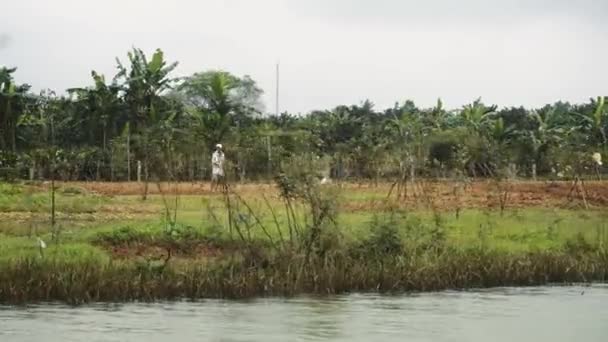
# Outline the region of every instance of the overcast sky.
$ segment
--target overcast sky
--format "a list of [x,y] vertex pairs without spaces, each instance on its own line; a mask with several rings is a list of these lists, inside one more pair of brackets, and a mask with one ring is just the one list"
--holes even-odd
[[18,66],[17,81],[32,84],[34,89],[51,88],[60,91],[70,87],[92,84],[89,73],[93,69],[105,74],[109,80],[115,74],[115,57],[125,58],[128,50],[134,45],[151,54],[155,48],[162,48],[167,58],[180,63],[175,75],[183,76],[206,69],[223,69],[239,75],[249,74],[265,91],[267,109],[274,112],[275,62],[281,61],[281,111],[298,112],[330,108],[336,105],[358,103],[368,98],[380,109],[411,98],[420,106],[431,106],[440,96],[449,108],[456,108],[481,96],[485,102],[506,106],[516,105],[537,106],[558,100],[581,102],[598,95],[608,95],[608,0],[297,0],[22,0],[16,1],[0,0],[0,65]]

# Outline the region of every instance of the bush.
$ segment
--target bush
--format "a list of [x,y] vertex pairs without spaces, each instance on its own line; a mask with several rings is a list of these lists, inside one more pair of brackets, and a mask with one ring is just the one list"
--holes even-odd
[[174,223],[166,225],[165,230],[163,235],[158,237],[165,245],[174,246],[172,247],[185,250],[191,248],[202,242],[206,241],[206,239],[200,230],[192,226]]
[[110,231],[98,233],[94,240],[95,243],[113,245],[121,245],[126,244],[139,243],[153,240],[153,233],[149,229],[147,230],[137,229],[130,226],[123,226],[118,229]]
[[458,152],[460,148],[459,138],[455,133],[447,132],[446,133],[440,134],[433,137],[429,147],[429,160],[438,162],[442,168],[449,170],[459,167],[460,162],[458,159]]
[[370,236],[361,243],[358,247],[358,253],[365,257],[375,256],[380,257],[390,255],[398,255],[402,253],[404,248],[404,244],[402,238],[399,233],[399,223],[393,213],[387,218],[381,218],[378,216],[374,216],[370,229]]
[[94,243],[105,245],[125,245],[141,243],[145,243],[165,245],[179,245],[183,247],[191,246],[207,240],[203,233],[197,228],[190,226],[178,224],[169,224],[163,229],[159,226],[150,225],[140,228],[129,226],[124,226],[115,230],[102,232],[98,233],[94,239]]

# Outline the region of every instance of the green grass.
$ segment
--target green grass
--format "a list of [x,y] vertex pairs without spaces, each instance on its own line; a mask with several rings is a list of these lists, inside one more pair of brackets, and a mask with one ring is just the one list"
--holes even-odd
[[[559,249],[568,241],[581,235],[588,241],[606,240],[608,233],[608,214],[601,210],[577,210],[538,208],[508,209],[502,214],[497,210],[463,209],[458,218],[451,212],[433,212],[422,210],[398,212],[394,223],[404,240],[410,238],[412,227],[421,230],[441,229],[449,245],[464,248],[481,244],[498,250],[518,252]],[[61,239],[73,242],[89,243],[99,232],[110,232],[129,226],[141,229],[156,229],[157,233],[161,232],[164,202],[160,195],[151,196],[143,203],[139,196],[121,196],[107,198],[70,190],[67,194],[58,194],[58,210],[79,211],[94,211],[101,203],[122,206],[138,205],[155,209],[158,213],[156,218],[124,220],[99,223],[95,222],[71,222],[65,219],[58,222],[62,227]],[[202,198],[198,196],[180,196],[178,200],[177,223],[182,226],[194,227],[203,234],[211,227],[219,225],[225,227],[228,221],[221,195]],[[370,235],[370,228],[374,220],[388,220],[390,212],[360,210],[340,212],[337,218],[338,232],[349,241],[361,241]],[[0,211],[41,210],[48,204],[48,194],[28,191],[25,186],[0,184],[4,194],[0,196]],[[287,235],[287,218],[284,207],[276,198],[270,200],[276,216],[276,221],[265,201],[258,197],[248,197],[247,202],[273,238],[278,238],[280,229],[283,236]],[[29,235],[36,232],[44,234],[50,232],[50,224],[37,222],[16,222],[4,221],[0,226],[0,232],[9,235]],[[365,200],[376,200],[376,193],[362,192],[352,189],[341,194],[341,201]],[[253,239],[265,239],[266,235],[258,228],[253,228],[250,233]],[[165,199],[170,207],[170,215],[174,214],[175,198],[168,195]],[[297,207],[298,219],[304,221],[304,207]],[[256,221],[243,206],[240,211],[251,221]],[[43,225],[42,229],[31,229],[31,225]],[[38,207],[31,207],[37,201],[42,204]],[[227,237],[228,231],[222,231]]]
[[[46,213],[50,212],[51,204],[51,196],[50,192],[44,192],[37,188],[18,184],[14,184],[0,183],[0,212],[25,212]],[[109,202],[106,197],[86,193],[84,190],[72,187],[58,187],[55,196],[56,211],[66,213],[91,213],[96,212],[101,205]]]
[[[449,242],[456,246],[469,246],[480,242],[480,234],[486,237],[490,246],[504,250],[520,251],[555,248],[561,246],[564,242],[581,234],[591,241],[595,240],[598,235],[608,235],[608,214],[601,210],[578,210],[537,208],[508,209],[501,215],[498,210],[465,209],[460,213],[460,217],[456,218],[454,213],[444,212],[439,213],[442,227],[446,232]],[[202,199],[198,196],[180,196],[177,214],[178,223],[189,226],[204,227],[214,223],[207,208],[212,208],[221,224],[226,224],[227,219],[220,196]],[[351,239],[360,240],[368,235],[371,222],[377,217],[384,218],[390,216],[388,212],[368,211],[358,211],[356,212],[341,212],[338,216],[339,230]],[[418,210],[399,215],[401,223],[399,229],[403,232],[408,225],[420,225],[429,228],[435,225],[435,213],[422,210]],[[278,235],[272,214],[262,199],[247,199],[252,209],[272,234]],[[285,228],[287,220],[284,208],[276,201],[272,202],[273,207],[283,234],[288,233]],[[162,208],[161,196],[152,196],[149,203]],[[139,198],[132,197],[118,199],[124,204],[138,202]],[[358,196],[355,190],[342,197],[350,201]],[[258,238],[265,237],[258,229],[251,233]],[[168,199],[171,205],[175,202]],[[246,209],[241,210],[247,214]],[[304,210],[299,210],[301,215]]]
[[61,260],[65,262],[77,263],[84,261],[89,261],[108,262],[110,259],[109,255],[103,250],[88,243],[84,242],[77,243],[73,242],[63,242],[56,244],[53,242],[50,235],[42,236],[42,239],[47,243],[47,248],[41,251],[38,244],[38,240],[33,238],[19,237],[0,235],[0,262],[12,261],[33,258]]
[[[608,214],[601,210],[584,211],[580,210],[536,208],[508,210],[501,215],[498,211],[475,209],[463,209],[458,219],[453,213],[439,213],[441,227],[446,233],[448,242],[455,247],[466,247],[481,243],[482,237],[489,247],[515,252],[520,251],[540,250],[560,248],[566,241],[581,234],[590,241],[597,240],[598,236],[608,237]],[[375,218],[386,219],[391,213],[383,212],[360,211],[339,213],[337,223],[339,231],[351,240],[361,240],[369,235],[370,225]],[[201,198],[181,198],[181,205],[178,211],[177,219],[179,223],[192,226],[204,226],[210,224],[208,212],[197,203]],[[421,229],[431,229],[436,226],[435,213],[422,211],[399,213],[398,228],[403,237],[407,238],[406,228],[417,225]],[[253,202],[252,207],[263,223],[274,236],[278,235],[273,216],[264,204]],[[279,206],[274,210],[283,234],[287,234],[285,226],[287,221],[284,209]],[[225,216],[218,201],[213,202],[221,222],[225,224]],[[265,238],[259,230],[254,230],[253,235],[258,238]]]

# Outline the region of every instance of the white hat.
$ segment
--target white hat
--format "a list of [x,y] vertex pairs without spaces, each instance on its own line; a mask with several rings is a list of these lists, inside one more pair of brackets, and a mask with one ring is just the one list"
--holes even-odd
[[598,166],[602,166],[603,165],[602,161],[602,157],[600,153],[599,152],[595,152],[592,156],[592,158],[596,163]]
[[222,149],[222,147],[223,149],[222,144],[216,144],[216,148]]

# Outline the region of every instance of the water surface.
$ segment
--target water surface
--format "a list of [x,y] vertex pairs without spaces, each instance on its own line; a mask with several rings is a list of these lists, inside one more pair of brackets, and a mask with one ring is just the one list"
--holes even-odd
[[78,307],[50,304],[22,307],[0,306],[0,342],[131,341],[138,342],[177,341],[463,341],[470,342],[507,341],[512,342],[565,341],[608,342],[608,286],[598,285],[590,287],[503,288],[465,292],[447,292],[394,296],[385,296],[374,294],[355,294],[326,298],[260,299],[245,301],[208,300],[195,303],[187,302],[173,302],[150,304],[100,304]]

